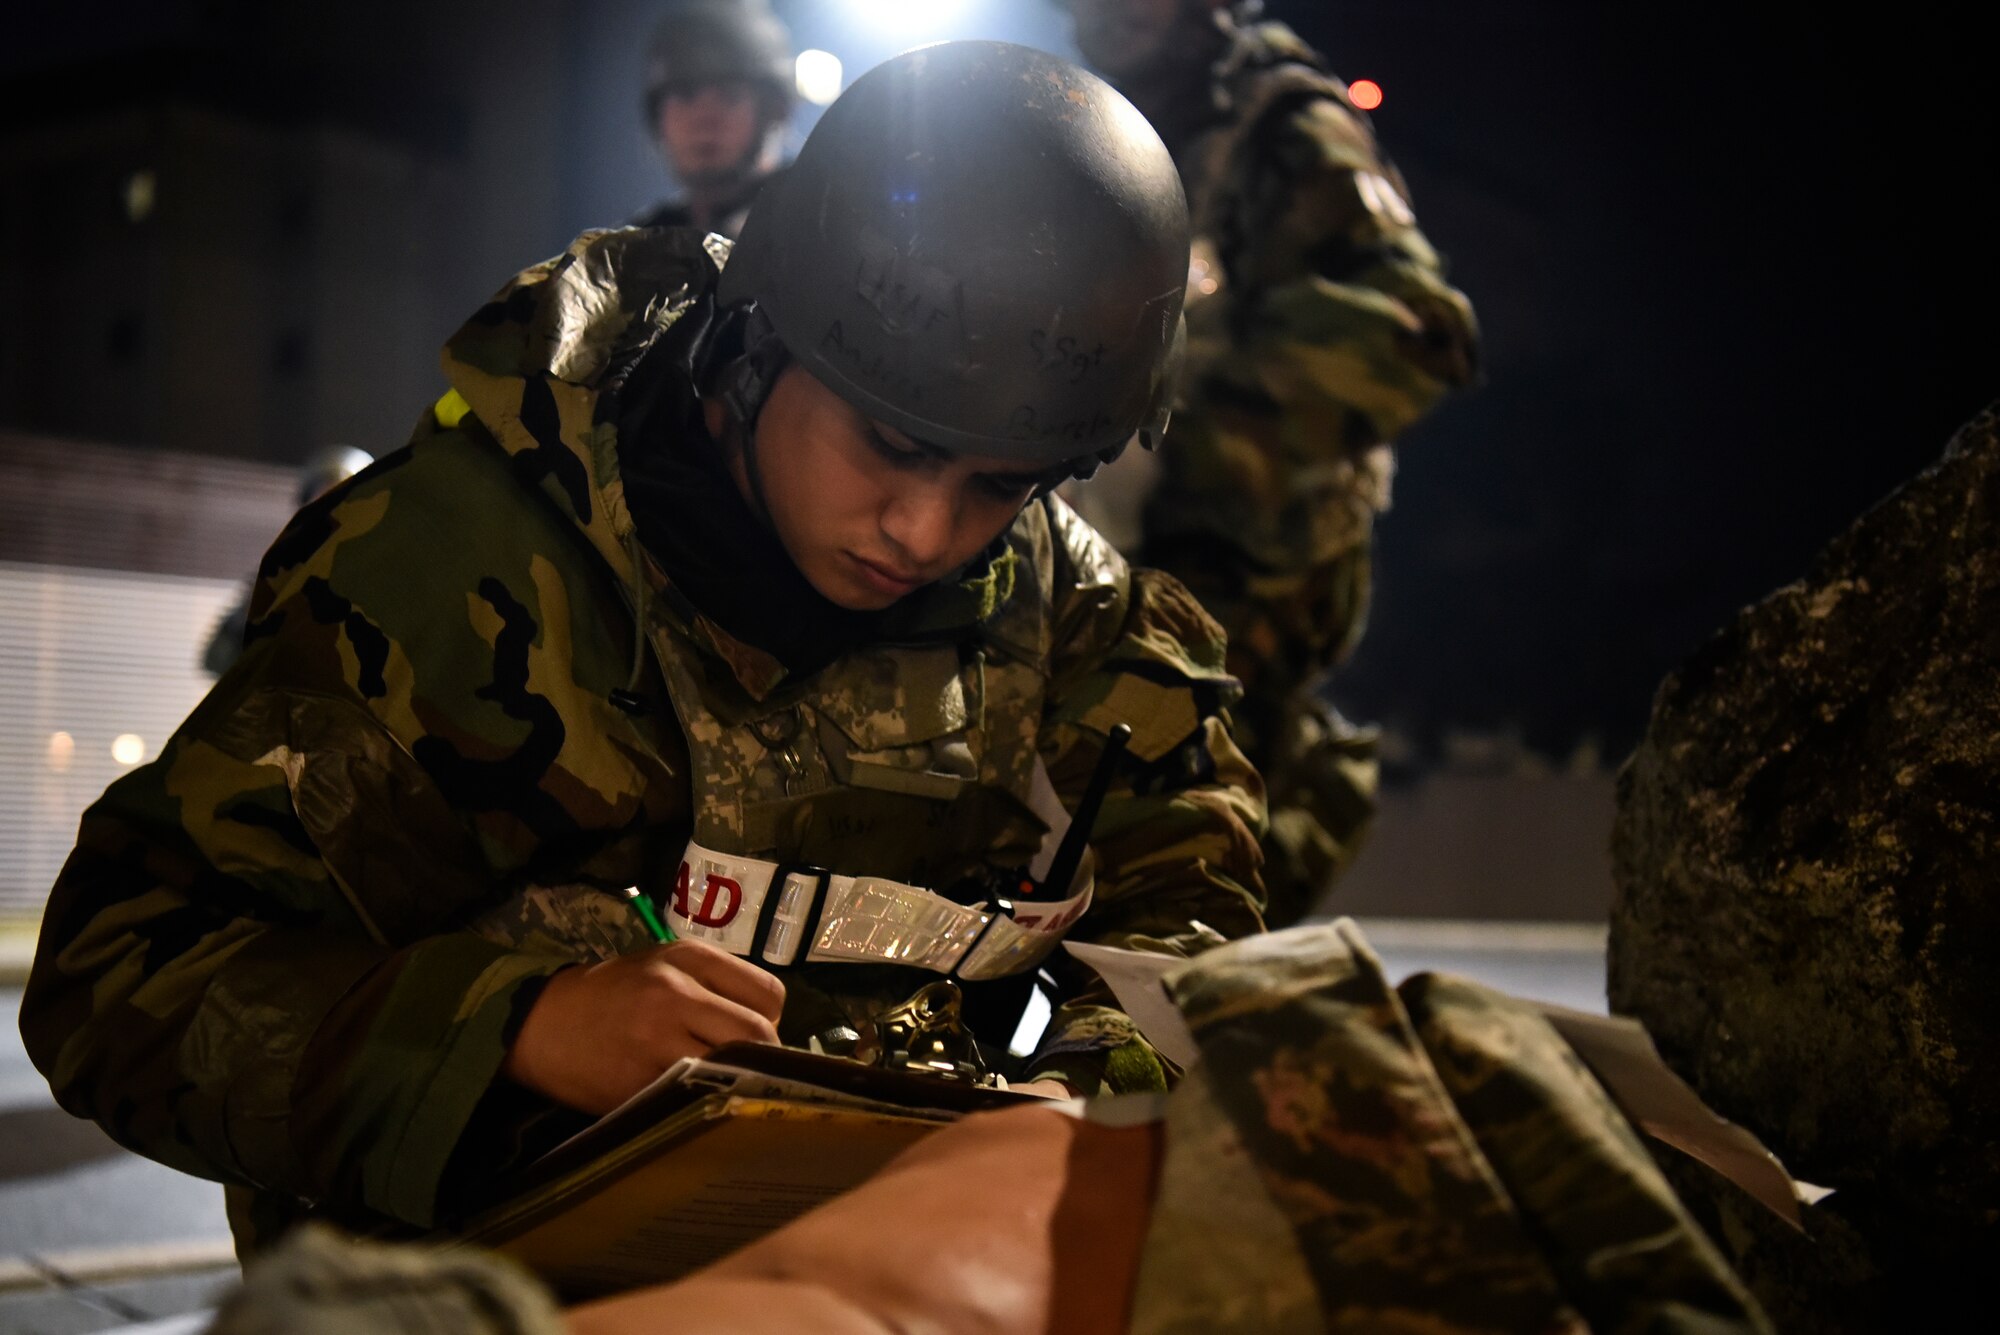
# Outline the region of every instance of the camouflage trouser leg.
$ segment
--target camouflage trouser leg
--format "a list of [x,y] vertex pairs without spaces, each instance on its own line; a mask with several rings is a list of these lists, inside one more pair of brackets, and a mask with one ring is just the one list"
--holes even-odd
[[1135,1330],[1403,1330],[1445,1335],[1509,1332],[1763,1332],[1768,1328],[1714,1251],[1686,1220],[1624,1121],[1554,1032],[1529,1009],[1467,982],[1412,979],[1409,1010],[1350,922],[1237,941],[1169,974],[1168,987],[1198,1040],[1203,1061],[1170,1104],[1167,1157],[1135,1303]]
[[1596,1332],[1671,1335],[1768,1329],[1740,1280],[1679,1201],[1633,1129],[1571,1049],[1532,1006],[1463,979],[1425,973],[1406,980],[1398,990],[1440,1077],[1492,1167],[1544,1249],[1567,1295]]
[[1244,683],[1244,700],[1232,711],[1238,744],[1265,780],[1270,821],[1264,844],[1268,926],[1279,929],[1299,921],[1319,905],[1338,876],[1352,863],[1372,826],[1377,803],[1376,731],[1349,723],[1325,698],[1330,670],[1358,641],[1366,620],[1372,564],[1366,542],[1338,559],[1285,575],[1254,574],[1245,569],[1245,557],[1213,544],[1185,545],[1160,553],[1160,565],[1188,585],[1227,633],[1229,669]]
[[1253,760],[1266,778],[1270,825],[1263,843],[1265,858],[1263,877],[1267,894],[1266,923],[1274,929],[1293,925],[1317,908],[1341,873],[1353,862],[1371,829],[1376,811],[1379,774],[1376,729],[1356,726],[1310,689],[1293,696],[1270,741]]

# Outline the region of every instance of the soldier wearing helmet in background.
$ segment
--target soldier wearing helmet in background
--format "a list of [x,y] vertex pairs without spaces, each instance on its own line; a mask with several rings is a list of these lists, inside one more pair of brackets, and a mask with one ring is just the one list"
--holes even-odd
[[794,104],[795,89],[790,34],[765,0],[680,0],[657,25],[648,53],[645,92],[646,121],[683,193],[633,220],[637,226],[687,227],[736,237],[759,188],[779,168],[783,133]]
[[[1181,341],[1189,224],[1173,160],[1140,114],[1099,79],[1053,56],[999,43],[965,41],[897,56],[850,87],[754,207],[739,245],[689,229],[594,232],[511,282],[447,344],[450,385],[409,446],[302,510],[266,556],[252,606],[248,648],[153,762],[120,779],[90,811],[51,901],[21,1028],[62,1104],[160,1161],[232,1184],[232,1221],[250,1247],[310,1205],[347,1222],[438,1223],[519,1155],[622,1101],[676,1061],[736,1039],[841,1048],[948,976],[962,984],[980,1059],[1039,1093],[1162,1089],[1170,1071],[1110,996],[1051,953],[1062,935],[1186,954],[1259,929],[1260,790],[1223,712],[1236,696],[1217,627],[1174,579],[1131,568],[1051,491],[1163,428]],[[1079,872],[1063,876],[1047,856],[1122,724],[1132,731]],[[1048,966],[1055,1014],[1033,1054],[1003,1052],[1036,967]],[[655,947],[620,892],[650,897],[683,939]]]
[[1267,781],[1271,818],[1265,876],[1272,925],[1307,913],[1357,850],[1375,808],[1374,733],[1352,726],[1324,699],[1325,677],[1359,640],[1368,610],[1372,521],[1389,504],[1393,442],[1447,391],[1473,381],[1478,343],[1471,309],[1415,222],[1405,186],[1325,60],[1280,23],[1254,23],[1257,0],[1058,0],[1069,9],[1084,57],[1149,117],[1173,153],[1187,189],[1196,238],[1188,292],[1189,360],[1168,449],[1112,470],[1076,496],[1079,508],[1132,556],[1180,576],[1224,625],[1245,698],[1236,712],[1247,752]]

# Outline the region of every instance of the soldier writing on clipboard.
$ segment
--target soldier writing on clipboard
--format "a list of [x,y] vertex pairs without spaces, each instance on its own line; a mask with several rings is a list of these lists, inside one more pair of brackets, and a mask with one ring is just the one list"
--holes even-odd
[[[248,1251],[309,1208],[353,1224],[434,1224],[470,1191],[582,1116],[612,1108],[680,1058],[741,1038],[838,1049],[934,979],[957,982],[987,1061],[1022,1088],[1053,1094],[1162,1089],[1172,1073],[1108,995],[1050,955],[1061,935],[1187,954],[1259,929],[1260,784],[1231,738],[1232,681],[1217,627],[1174,579],[1130,567],[1051,491],[1164,428],[1180,340],[1188,219],[1171,157],[1140,114],[1095,76],[1054,57],[998,43],[951,43],[898,56],[854,84],[755,205],[737,247],[690,229],[595,232],[509,282],[447,345],[448,391],[406,448],[302,510],[264,560],[243,653],[155,761],[122,779],[90,810],[52,899],[22,1018],[27,1045],[63,1104],[142,1153],[228,1184],[235,1228]],[[1037,866],[1121,723],[1132,737],[1076,877],[1054,886]],[[1034,1051],[1009,1059],[1012,1018],[1041,966],[1054,970],[1055,1013]],[[644,893],[680,940],[655,945],[621,894]]]

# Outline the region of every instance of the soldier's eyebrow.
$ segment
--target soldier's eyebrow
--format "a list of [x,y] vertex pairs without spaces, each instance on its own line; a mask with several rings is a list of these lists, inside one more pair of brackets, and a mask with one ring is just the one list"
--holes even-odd
[[[871,420],[866,424],[873,441],[895,453],[914,454],[929,460],[948,462],[957,456],[951,450],[900,432],[901,440],[890,439],[880,423]],[[1053,468],[1006,471],[987,470],[982,475],[1005,484],[1033,488],[1058,483],[1069,475],[1066,465]]]
[[955,456],[950,451],[929,442],[898,432],[899,439],[891,438],[883,424],[869,419],[867,426],[870,434],[876,442],[891,451],[908,454],[917,454],[927,459],[948,460]]

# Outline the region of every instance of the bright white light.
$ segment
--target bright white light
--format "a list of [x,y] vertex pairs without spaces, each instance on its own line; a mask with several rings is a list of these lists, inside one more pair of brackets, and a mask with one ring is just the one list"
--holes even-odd
[[844,72],[841,60],[831,52],[817,49],[806,49],[798,54],[795,63],[795,86],[800,97],[816,105],[828,105],[838,97],[843,88]]
[[966,6],[966,0],[846,0],[847,7],[879,28],[896,30],[933,29],[958,17]]
[[130,766],[138,764],[145,758],[146,746],[144,739],[135,734],[127,733],[118,736],[112,741],[111,752],[113,759],[122,765]]
[[74,756],[75,744],[72,735],[65,731],[58,731],[50,735],[47,748],[47,757],[50,768],[58,773],[67,772]]
[[1038,1045],[1052,1017],[1051,1000],[1038,984],[1031,992],[1016,1031],[1009,1043],[1009,1053],[1016,1056],[1026,1056],[1032,1054]]

